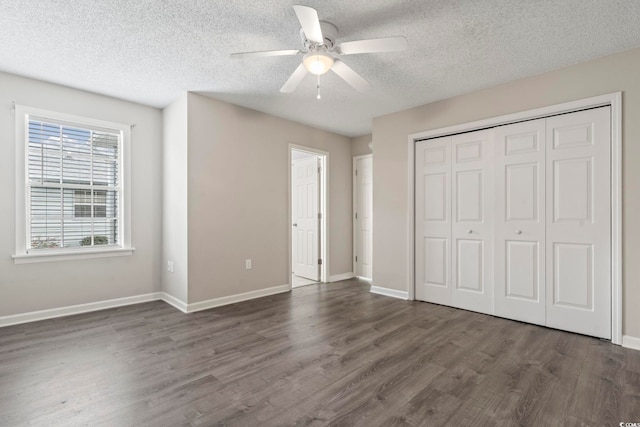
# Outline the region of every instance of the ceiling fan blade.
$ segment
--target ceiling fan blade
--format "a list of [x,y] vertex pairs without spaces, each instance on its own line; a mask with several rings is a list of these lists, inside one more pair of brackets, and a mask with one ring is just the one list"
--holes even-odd
[[348,42],[341,43],[339,47],[341,53],[345,55],[366,53],[385,52],[406,50],[408,44],[406,38],[402,36],[395,36],[393,37],[371,39]]
[[302,62],[296,69],[285,83],[280,90],[280,92],[285,93],[289,93],[294,91],[302,80],[307,74],[307,69]]
[[230,56],[233,58],[247,58],[251,57],[255,58],[260,57],[285,56],[292,56],[301,53],[299,50],[272,50],[268,51],[260,51],[250,52],[232,53]]
[[348,66],[343,62],[339,60],[335,60],[331,70],[343,79],[354,88],[360,92],[364,92],[370,89],[371,87],[370,83]]
[[324,44],[324,38],[322,32],[318,15],[316,10],[310,7],[301,5],[293,5],[294,10],[300,23],[304,33],[308,40],[321,44]]

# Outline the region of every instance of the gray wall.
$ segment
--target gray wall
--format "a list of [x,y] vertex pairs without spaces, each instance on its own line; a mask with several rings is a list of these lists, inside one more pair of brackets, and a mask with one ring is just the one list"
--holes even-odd
[[[0,211],[0,237],[5,256],[0,262],[0,316],[9,315],[163,291],[185,302],[195,302],[289,283],[287,198],[288,150],[289,142],[330,152],[330,275],[351,272],[351,139],[193,94],[184,94],[163,111],[153,108],[18,76],[0,73],[0,104],[5,106],[5,114],[0,116],[0,127],[5,153],[0,159],[0,197],[7,201]],[[132,133],[132,241],[136,250],[132,256],[15,265],[10,257],[14,252],[14,208],[15,188],[14,117],[10,109],[12,101],[29,106],[116,122],[137,124]],[[253,270],[244,270],[244,258],[253,258]],[[174,260],[174,273],[167,272],[167,260]]]
[[[0,143],[4,152],[0,159],[0,198],[3,202],[0,208],[0,297],[0,316],[8,315],[149,293],[160,290],[161,230],[161,128],[161,110],[61,86],[0,72]],[[15,204],[15,154],[14,115],[11,108],[11,102],[32,107],[109,121],[137,125],[132,131],[131,155],[132,159],[131,175],[132,203],[132,242],[136,250],[132,256],[66,261],[57,261],[15,265],[11,257],[14,252],[15,232],[14,208]]]
[[[329,228],[330,276],[351,272],[352,233],[351,212],[351,142],[348,138],[189,92],[186,106],[180,101],[165,109],[165,118],[175,117],[174,108],[186,109],[188,142],[187,169],[182,171],[184,162],[179,158],[179,165],[168,165],[175,160],[165,158],[165,174],[173,172],[186,174],[188,198],[188,300],[182,301],[190,303],[283,285],[290,283],[288,200],[288,155],[289,143],[329,151]],[[182,137],[181,121],[174,121],[165,125],[165,151],[177,131],[176,141]],[[181,193],[165,188],[165,207],[183,199]],[[246,271],[244,261],[247,257],[252,259],[253,268]],[[165,278],[165,289],[172,287]],[[168,218],[165,222],[165,230],[169,228]]]
[[[165,262],[161,266],[163,291],[186,303],[188,299],[188,229],[187,225],[188,189],[187,183],[188,161],[187,104],[187,94],[185,93],[163,110],[162,181],[163,202],[162,213],[162,258]],[[169,272],[166,265],[169,260],[173,262],[174,272]]]
[[636,165],[640,155],[640,48],[629,51],[460,96],[373,119],[374,171],[373,181],[374,255],[373,281],[378,286],[407,291],[407,230],[408,135],[419,132],[561,103],[623,90],[623,334],[640,337],[640,285],[640,265],[637,261],[640,250],[640,222],[636,219],[640,206],[640,169]]
[[372,134],[367,134],[369,135],[365,135],[351,139],[352,156],[356,156],[368,154],[371,154],[372,152],[368,145],[372,140]]

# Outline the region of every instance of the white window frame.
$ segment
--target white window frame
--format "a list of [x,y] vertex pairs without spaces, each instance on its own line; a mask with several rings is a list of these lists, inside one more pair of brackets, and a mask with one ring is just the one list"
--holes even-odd
[[[131,128],[127,125],[19,105],[15,105],[15,176],[16,180],[15,221],[15,251],[13,258],[16,264],[25,263],[70,260],[131,255],[135,249],[131,246],[131,203],[130,180],[130,152]],[[115,246],[103,247],[89,246],[49,250],[31,250],[28,241],[28,228],[29,203],[27,196],[29,190],[27,145],[28,141],[28,124],[31,117],[65,123],[81,127],[108,129],[121,132],[122,138],[119,154],[119,177],[120,189],[118,193],[119,225],[119,244]]]

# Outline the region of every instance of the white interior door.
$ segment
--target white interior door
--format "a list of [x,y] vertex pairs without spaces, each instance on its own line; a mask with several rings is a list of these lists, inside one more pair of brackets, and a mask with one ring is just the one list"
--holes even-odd
[[295,275],[318,281],[320,272],[319,259],[319,195],[319,159],[315,156],[292,160],[292,180],[293,192],[292,196],[293,240],[292,244],[293,254],[293,271]]
[[356,233],[355,240],[355,274],[361,277],[372,278],[372,155],[360,157],[355,159],[355,204],[354,221]]
[[611,265],[610,208],[610,106],[547,118],[546,179],[546,260],[547,326],[604,338],[611,338],[611,288],[610,279]]
[[494,134],[495,178],[495,227],[494,231],[495,257],[495,315],[545,326],[545,145],[545,118],[495,128]]
[[441,304],[451,305],[451,279],[450,275],[451,259],[451,169],[451,137],[445,137],[418,142],[416,146],[415,160],[416,164],[415,173],[415,256],[416,260],[415,281],[415,297],[419,300]]
[[493,151],[493,131],[485,130],[452,136],[451,168],[452,207],[451,211],[452,245],[451,250],[452,306],[489,314],[493,313],[493,171],[492,167]]

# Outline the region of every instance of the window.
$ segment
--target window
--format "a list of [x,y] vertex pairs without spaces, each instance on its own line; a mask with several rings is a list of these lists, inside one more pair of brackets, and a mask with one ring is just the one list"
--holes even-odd
[[18,215],[23,225],[17,224],[16,253],[15,258],[93,253],[126,249],[130,251],[128,213],[125,194],[126,186],[124,168],[130,130],[127,126],[21,107],[16,107],[17,143],[18,168],[17,175],[18,188],[17,194],[18,206],[24,206],[26,210]]
[[106,191],[94,191],[92,200],[92,192],[87,190],[76,190],[74,197],[74,216],[77,218],[95,217],[106,218],[107,207],[106,196]]

